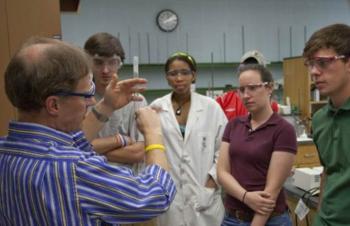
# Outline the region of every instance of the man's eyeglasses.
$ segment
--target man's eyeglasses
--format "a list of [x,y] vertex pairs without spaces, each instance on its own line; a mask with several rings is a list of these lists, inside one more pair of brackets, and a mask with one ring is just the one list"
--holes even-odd
[[183,69],[179,70],[172,70],[167,72],[166,74],[169,76],[176,77],[174,76],[181,75],[188,76],[192,74],[192,71],[188,69]]
[[337,56],[323,57],[315,57],[311,59],[305,61],[305,66],[310,70],[314,67],[315,67],[319,70],[322,70],[327,68],[330,64],[339,59],[343,59],[347,57],[344,55],[335,55]]
[[240,86],[238,89],[240,94],[244,94],[246,90],[250,93],[252,93],[256,91],[257,91],[257,89],[262,87],[265,86],[266,86],[270,83],[268,82],[262,82],[264,83],[253,84],[249,84],[244,86]]
[[90,99],[95,96],[95,85],[92,81],[91,83],[91,86],[89,91],[84,93],[80,92],[70,92],[66,91],[68,92],[63,91],[56,93],[53,95],[60,96],[64,96],[62,97],[69,96],[74,96],[83,97],[85,100]]
[[105,67],[105,66],[112,70],[118,70],[121,68],[122,64],[121,58],[119,56],[107,57],[94,56],[93,59],[94,66],[99,69],[101,69]]

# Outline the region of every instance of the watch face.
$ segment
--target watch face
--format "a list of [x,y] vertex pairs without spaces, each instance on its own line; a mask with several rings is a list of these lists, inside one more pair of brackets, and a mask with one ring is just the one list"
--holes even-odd
[[159,12],[157,16],[157,24],[162,31],[168,32],[172,31],[177,27],[178,23],[178,17],[176,13],[171,10],[163,10]]

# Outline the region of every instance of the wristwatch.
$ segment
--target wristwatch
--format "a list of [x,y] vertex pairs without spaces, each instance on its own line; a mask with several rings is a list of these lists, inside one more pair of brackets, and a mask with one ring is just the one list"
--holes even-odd
[[110,118],[105,115],[97,111],[95,107],[94,108],[93,106],[91,110],[94,115],[98,121],[106,123],[104,122],[107,122],[109,120],[109,119]]

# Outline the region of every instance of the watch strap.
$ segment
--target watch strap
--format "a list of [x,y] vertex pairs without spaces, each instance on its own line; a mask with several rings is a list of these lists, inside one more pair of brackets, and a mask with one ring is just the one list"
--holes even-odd
[[95,107],[91,107],[93,108],[91,110],[94,115],[98,121],[103,122],[107,122],[109,119],[110,118],[105,115],[97,111]]

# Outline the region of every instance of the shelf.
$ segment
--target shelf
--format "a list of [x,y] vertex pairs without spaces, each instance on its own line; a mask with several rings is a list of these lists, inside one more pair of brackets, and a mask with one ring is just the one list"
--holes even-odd
[[[200,67],[230,67],[237,66],[241,63],[237,62],[217,62],[213,63],[207,62],[200,62],[202,63],[197,63],[197,66]],[[165,63],[164,61],[164,64],[159,63],[143,64],[138,65],[141,67],[164,67]],[[269,62],[271,63],[267,64],[267,67],[271,66],[280,65],[282,66],[283,61],[275,61],[273,62]],[[123,64],[123,67],[129,68],[134,66],[131,64]]]
[[323,100],[319,101],[310,101],[310,104],[313,105],[323,105],[328,103],[328,101],[326,100]]

